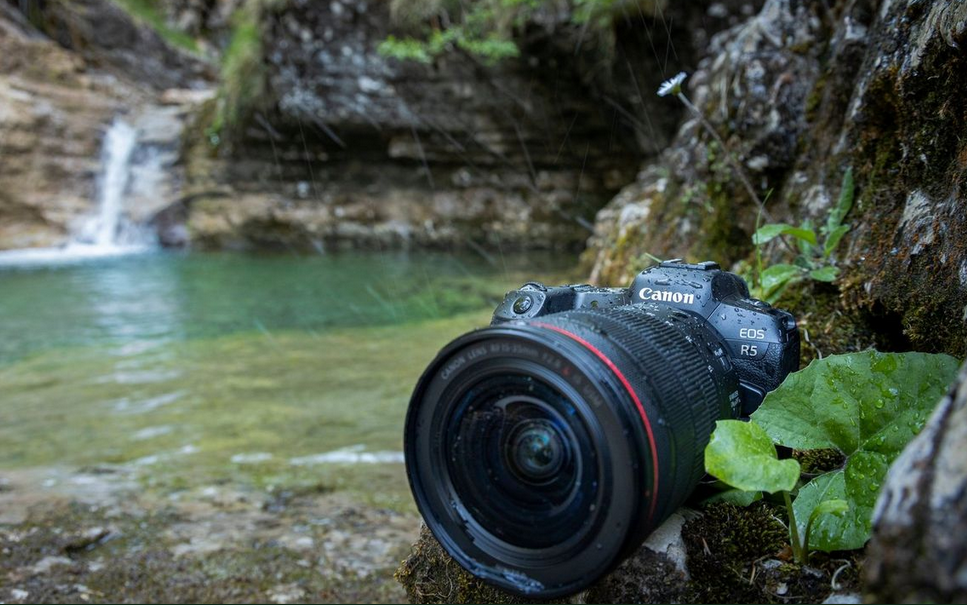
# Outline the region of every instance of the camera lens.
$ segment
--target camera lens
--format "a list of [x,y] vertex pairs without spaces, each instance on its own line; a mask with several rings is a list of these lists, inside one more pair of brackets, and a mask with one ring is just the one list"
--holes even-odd
[[514,593],[545,599],[579,591],[612,568],[685,500],[703,474],[703,452],[716,419],[736,416],[736,377],[720,340],[695,316],[663,305],[640,304],[601,310],[578,310],[486,328],[464,335],[445,347],[424,373],[413,394],[406,420],[405,443],[407,472],[416,501],[430,530],[457,562],[476,575]]

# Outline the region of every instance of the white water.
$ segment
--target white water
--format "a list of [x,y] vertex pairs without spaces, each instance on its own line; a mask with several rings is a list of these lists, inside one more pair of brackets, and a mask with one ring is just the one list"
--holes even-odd
[[78,233],[64,247],[14,250],[0,252],[0,265],[68,262],[76,260],[123,255],[147,251],[151,248],[150,238],[141,230],[124,218],[124,200],[131,181],[132,158],[137,144],[138,131],[121,119],[116,119],[105,135],[102,150],[102,173],[98,182],[98,199],[97,214],[86,221]]

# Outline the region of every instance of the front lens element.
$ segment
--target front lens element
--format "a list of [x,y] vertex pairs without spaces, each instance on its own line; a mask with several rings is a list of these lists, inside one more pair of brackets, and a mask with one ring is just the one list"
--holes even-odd
[[542,380],[523,374],[492,370],[490,375],[482,378],[467,388],[450,417],[446,454],[449,474],[456,494],[483,529],[513,545],[529,548],[543,548],[566,541],[581,531],[586,516],[583,510],[595,497],[596,452],[575,408],[561,392]]

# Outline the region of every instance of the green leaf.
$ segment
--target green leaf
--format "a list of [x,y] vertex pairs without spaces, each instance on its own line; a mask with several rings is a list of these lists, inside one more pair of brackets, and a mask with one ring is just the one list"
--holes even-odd
[[817,505],[813,510],[809,518],[812,523],[813,521],[822,515],[841,515],[849,511],[848,501],[841,499],[835,499],[833,500],[824,500]]
[[835,207],[831,209],[829,216],[828,216],[825,230],[827,234],[831,234],[837,230],[842,224],[842,222],[852,206],[854,199],[854,195],[855,187],[853,178],[852,167],[846,169],[841,186],[840,196]]
[[731,487],[745,491],[765,491],[771,493],[779,491],[792,491],[800,475],[800,465],[794,460],[778,460],[775,447],[768,434],[754,423],[734,420],[723,420],[716,423],[716,427],[705,450],[705,465],[707,471]]
[[828,258],[838,245],[843,236],[850,230],[850,225],[840,225],[828,233],[824,245],[824,258]]
[[802,222],[800,229],[813,234],[813,239],[797,238],[797,242],[800,250],[803,255],[808,258],[813,256],[813,250],[817,244],[815,233],[811,220],[807,219]]
[[824,267],[810,271],[809,276],[814,280],[826,282],[833,282],[838,275],[839,271],[838,267],[830,266],[824,266]]
[[[809,540],[809,548],[829,552],[835,550],[847,550],[861,548],[870,537],[870,521],[873,510],[872,504],[864,503],[859,506],[849,504],[844,471],[840,470],[822,475],[811,481],[799,490],[799,494],[793,504],[796,519],[812,519]],[[846,502],[846,510],[836,515],[814,515],[815,511],[827,502]]]
[[777,264],[769,267],[762,272],[761,277],[761,287],[757,297],[773,303],[773,295],[779,292],[783,286],[792,281],[800,278],[803,274],[803,269],[797,266],[788,264]]
[[757,245],[763,244],[781,235],[790,235],[799,240],[807,242],[813,245],[817,245],[817,238],[816,234],[812,229],[797,227],[782,223],[777,224],[768,224],[761,227],[757,230],[753,236],[753,243]]
[[[848,527],[841,527],[841,523],[837,524],[835,519],[826,519],[826,517],[835,517],[841,519],[850,511],[849,503],[844,499],[822,499],[831,497],[829,491],[822,488],[831,486],[828,482],[824,485],[817,485],[815,489],[809,490],[804,489],[800,491],[807,491],[806,495],[799,507],[793,506],[796,519],[803,519],[808,512],[808,519],[803,536],[804,546],[809,549],[827,550],[831,540],[830,536],[834,536],[838,539],[842,539],[846,532],[850,531]],[[850,537],[855,541],[862,540],[856,548],[860,547],[865,540],[862,536]],[[826,523],[820,528],[820,523]]]
[[745,491],[737,489],[731,489],[712,495],[703,501],[703,505],[715,503],[730,503],[742,507],[747,507],[753,503],[762,499],[762,493],[759,491]]
[[958,362],[950,356],[920,353],[895,354],[867,351],[815,360],[805,369],[790,375],[779,388],[769,394],[752,417],[778,444],[797,449],[837,448],[847,456],[844,469],[819,476],[801,489],[794,505],[797,519],[808,519],[815,507],[824,500],[844,499],[849,503],[849,511],[841,517],[825,516],[817,520],[813,547],[823,550],[851,549],[861,547],[869,537],[872,511],[887,469],[907,443],[920,431],[928,416],[955,377]]

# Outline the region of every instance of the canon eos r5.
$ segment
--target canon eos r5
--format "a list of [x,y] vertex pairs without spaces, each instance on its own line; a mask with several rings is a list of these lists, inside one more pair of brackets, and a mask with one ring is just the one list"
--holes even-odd
[[406,469],[415,500],[431,532],[458,563],[473,574],[517,594],[547,599],[578,591],[614,567],[685,501],[703,475],[703,454],[716,420],[748,416],[799,362],[800,340],[794,317],[750,296],[745,281],[712,263],[688,264],[671,260],[641,272],[628,289],[597,288],[585,285],[549,287],[533,282],[509,293],[496,309],[491,326],[461,336],[445,347],[425,371],[413,393],[405,424]]

